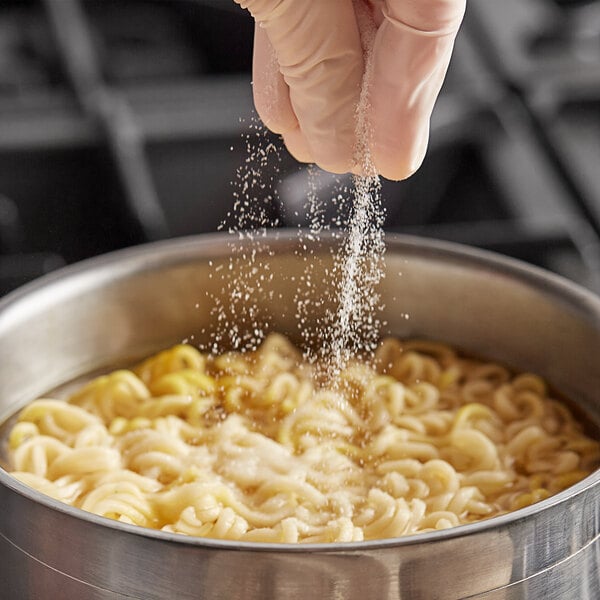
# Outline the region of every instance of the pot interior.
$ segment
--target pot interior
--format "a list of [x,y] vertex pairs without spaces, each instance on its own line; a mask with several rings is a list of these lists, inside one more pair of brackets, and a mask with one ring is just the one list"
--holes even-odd
[[[251,295],[259,320],[266,330],[279,331],[301,345],[297,314],[297,298],[307,299],[306,326],[316,330],[326,311],[335,310],[331,269],[338,242],[331,237],[309,244],[292,233],[234,242],[224,236],[205,236],[140,247],[85,262],[34,283],[3,300],[0,314],[0,409],[5,421],[26,403],[63,385],[113,368],[126,366],[156,351],[182,341],[206,347],[224,329],[217,319],[216,305],[228,307],[235,280]],[[497,361],[517,370],[534,372],[546,378],[552,387],[576,404],[590,430],[600,428],[600,373],[596,358],[600,352],[600,300],[588,292],[542,271],[490,254],[455,245],[391,235],[386,239],[385,276],[380,286],[382,305],[383,335],[427,338],[447,343],[473,355]],[[242,330],[255,325],[243,318],[237,321]],[[311,287],[302,282],[309,274]]]

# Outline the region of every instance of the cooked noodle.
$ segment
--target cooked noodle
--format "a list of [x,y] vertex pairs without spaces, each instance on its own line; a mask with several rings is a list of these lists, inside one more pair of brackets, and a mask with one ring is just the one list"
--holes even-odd
[[255,353],[206,356],[189,346],[179,345],[148,359],[132,371],[123,370],[95,379],[65,401],[39,399],[22,410],[9,436],[13,476],[43,493],[84,510],[127,523],[188,535],[260,542],[342,542],[394,537],[446,528],[488,518],[535,503],[581,480],[596,468],[600,460],[600,444],[586,436],[565,405],[550,396],[544,380],[532,374],[513,375],[503,366],[460,357],[450,347],[429,342],[386,340],[379,346],[374,367],[358,360],[347,366],[332,389],[316,385],[314,372],[287,339],[273,333]]

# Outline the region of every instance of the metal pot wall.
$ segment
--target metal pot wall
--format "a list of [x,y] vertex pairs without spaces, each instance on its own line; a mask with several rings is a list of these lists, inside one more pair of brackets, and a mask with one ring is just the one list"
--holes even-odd
[[[121,524],[61,504],[26,487],[0,471],[0,586],[3,599],[243,599],[454,599],[459,598],[580,600],[600,598],[600,471],[555,497],[507,515],[445,531],[397,539],[347,544],[300,545],[254,544],[191,538]],[[211,297],[223,295],[219,264],[229,265],[231,239],[221,236],[203,236],[131,249],[82,263],[22,288],[0,302],[0,408],[6,417],[40,394],[94,370],[125,363],[185,338],[201,341],[215,325]],[[417,335],[442,340],[479,355],[541,374],[582,408],[592,429],[600,425],[600,368],[600,299],[566,281],[533,268],[491,254],[449,244],[388,235],[383,299],[388,330],[398,336]],[[306,252],[296,233],[279,233],[261,240],[260,265],[273,277],[257,300],[272,329],[294,336],[296,332],[294,295],[298,279],[310,262],[315,282],[330,281],[324,270],[331,262],[332,237],[311,245],[313,253],[306,262]],[[249,252],[256,246],[250,240],[235,243]],[[326,282],[317,290],[321,298],[327,297]],[[245,268],[241,257],[233,271]]]

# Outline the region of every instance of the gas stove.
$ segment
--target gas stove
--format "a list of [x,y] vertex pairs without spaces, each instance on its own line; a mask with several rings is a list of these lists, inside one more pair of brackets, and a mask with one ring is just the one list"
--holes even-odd
[[[232,210],[234,197],[231,181],[247,155],[244,137],[253,118],[250,78],[253,20],[230,0],[5,0],[0,7],[0,294],[55,268],[90,256],[147,241],[217,230]],[[420,171],[406,182],[383,182],[386,230],[441,238],[492,249],[552,270],[599,292],[600,288],[600,2],[541,0],[470,0],[453,61],[433,117],[430,149]],[[274,227],[308,225],[306,167],[295,162],[282,148],[277,202],[271,207]],[[317,195],[326,203],[336,183],[325,173],[317,174]],[[346,217],[328,202],[327,219],[334,223]]]

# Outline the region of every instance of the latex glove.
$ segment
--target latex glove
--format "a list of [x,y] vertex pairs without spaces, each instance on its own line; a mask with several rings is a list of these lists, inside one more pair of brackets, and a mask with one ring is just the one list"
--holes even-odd
[[326,170],[338,173],[360,170],[355,154],[355,111],[358,103],[365,67],[364,55],[359,28],[360,14],[367,7],[377,29],[373,49],[367,118],[370,128],[371,157],[378,172],[389,179],[405,179],[420,166],[427,148],[430,116],[449,63],[455,38],[464,13],[466,0],[315,0],[234,0],[250,11],[256,21],[253,76],[255,106],[263,122],[273,131],[281,134],[290,152],[301,162],[314,162]]

